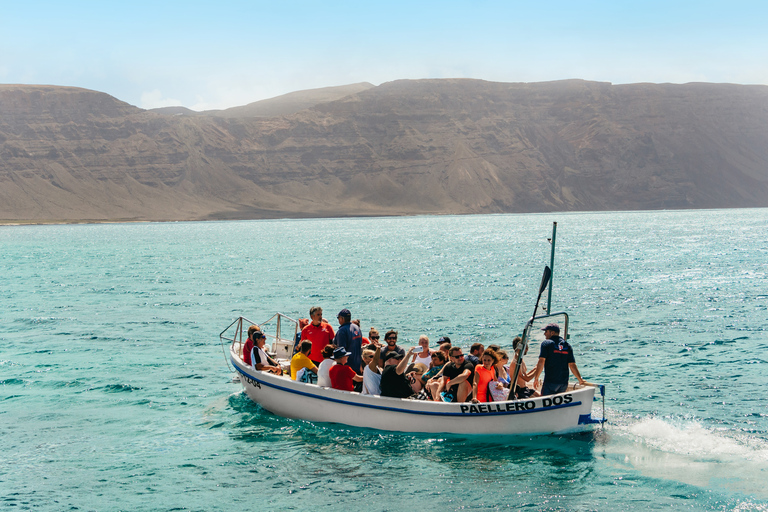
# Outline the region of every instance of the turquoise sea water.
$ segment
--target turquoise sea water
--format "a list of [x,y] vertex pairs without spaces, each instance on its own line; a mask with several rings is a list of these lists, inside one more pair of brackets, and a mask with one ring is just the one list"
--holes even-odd
[[[333,506],[339,510],[484,510],[525,508],[531,510],[768,510],[768,209],[699,211],[101,225],[0,227],[0,510],[312,510]],[[261,322],[277,311],[305,318],[311,305],[321,305],[330,319],[344,306],[367,328],[397,329],[405,346],[424,332],[434,340],[445,334],[466,347],[475,340],[508,346],[532,312],[543,266],[548,262],[552,221],[559,221],[552,309],[571,312],[571,339],[583,377],[607,385],[606,429],[563,437],[482,438],[396,434],[276,418],[248,400],[228,369],[217,336],[239,314]]]

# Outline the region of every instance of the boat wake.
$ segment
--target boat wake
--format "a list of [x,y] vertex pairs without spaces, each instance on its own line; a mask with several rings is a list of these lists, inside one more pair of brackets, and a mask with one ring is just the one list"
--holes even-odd
[[743,434],[735,435],[726,430],[720,431],[707,429],[698,422],[690,421],[675,425],[669,420],[652,417],[643,420],[629,427],[628,431],[650,447],[664,452],[690,456],[700,459],[718,462],[737,462],[741,463],[747,461],[760,463],[768,469],[768,441],[752,436]]
[[768,440],[752,434],[709,428],[696,421],[652,416],[638,420],[620,419],[614,423],[613,441],[603,445],[607,455],[623,466],[628,465],[647,477],[676,481],[706,489],[715,489],[750,494],[761,500],[768,498],[768,491],[764,484],[768,471]]

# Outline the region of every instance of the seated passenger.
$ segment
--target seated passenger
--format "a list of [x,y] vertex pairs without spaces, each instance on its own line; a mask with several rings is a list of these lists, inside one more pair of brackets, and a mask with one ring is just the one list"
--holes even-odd
[[[397,344],[398,335],[397,331],[389,330],[385,335],[386,346],[382,347],[382,351],[384,352],[385,356],[389,352],[395,351],[404,356],[405,356],[405,350]],[[383,360],[379,362],[383,365],[387,361]]]
[[431,363],[431,356],[433,352],[429,347],[429,338],[425,335],[420,335],[418,343],[421,350],[414,354],[414,362],[421,363],[428,367]]
[[299,352],[294,355],[291,360],[291,380],[297,380],[297,373],[304,368],[317,374],[318,370],[317,366],[308,358],[312,348],[312,343],[309,341],[304,341],[300,343]]
[[354,391],[354,382],[362,382],[363,376],[359,375],[350,367],[346,364],[351,353],[342,347],[338,347],[333,353],[334,365],[330,367],[329,374],[332,388],[345,391]]
[[480,358],[484,350],[484,346],[480,343],[473,343],[470,349],[469,354],[465,356],[467,360],[476,366],[481,364]]
[[368,339],[369,339],[371,345],[370,349],[374,350],[376,346],[380,346],[379,339],[380,341],[380,335],[378,331],[375,327],[371,327],[369,331]]
[[450,357],[451,361],[444,366],[442,370],[442,375],[429,389],[431,395],[435,401],[464,402],[471,396],[474,371],[474,365],[465,359],[461,348],[453,346],[450,350]]
[[329,372],[330,369],[335,363],[333,359],[333,353],[337,346],[330,344],[324,347],[321,352],[322,361],[318,368],[318,380],[317,385],[321,387],[331,387],[331,382]]
[[381,379],[381,375],[379,369],[379,363],[381,348],[377,346],[375,351],[371,350],[364,350],[362,356],[363,361],[365,365],[363,372],[363,378],[361,394],[376,395],[381,395],[381,389],[380,385]]
[[277,362],[268,355],[265,350],[266,340],[266,336],[260,331],[254,331],[252,337],[254,341],[254,346],[251,352],[251,359],[256,370],[263,371],[267,371],[278,375],[282,375],[282,369]]
[[[424,374],[427,370],[427,366],[418,362],[411,365],[406,371],[406,377],[413,392],[413,394],[419,395],[424,389],[422,378]],[[424,395],[421,399],[426,399],[427,395],[425,390]]]
[[498,380],[500,384],[509,389],[510,382],[509,367],[509,361],[508,354],[505,349],[500,349],[496,352],[499,357],[499,361],[496,365]]
[[475,365],[472,392],[472,403],[485,402],[489,402],[493,401],[489,392],[489,386],[498,384],[498,379],[496,367],[495,367],[499,360],[498,355],[491,349],[485,349],[480,358],[481,364],[476,366]]
[[[524,360],[521,359],[521,366],[518,377],[516,392],[516,398],[521,399],[539,395],[533,387],[532,382],[530,387],[528,386],[535,373],[535,369],[528,372]],[[522,342],[521,337],[516,337],[513,341],[514,358],[510,365],[508,380],[510,380],[514,377],[515,365],[516,367],[518,357],[521,357],[519,353]],[[526,344],[525,352],[521,355],[524,356],[528,351],[528,347]]]
[[422,384],[426,386],[429,380],[433,379],[439,374],[446,362],[446,358],[445,354],[441,351],[435,351],[431,356],[431,364],[429,369],[421,376]]
[[405,355],[396,350],[390,350],[385,354],[384,361],[384,367],[381,378],[381,396],[400,398],[407,398],[414,394],[414,392],[405,374],[408,363],[407,362],[414,350],[412,347],[406,355]]
[[255,325],[251,325],[248,329],[248,338],[243,347],[243,351],[242,358],[244,362],[248,365],[252,365],[251,353],[254,345],[253,333],[257,331],[261,331],[260,327]]

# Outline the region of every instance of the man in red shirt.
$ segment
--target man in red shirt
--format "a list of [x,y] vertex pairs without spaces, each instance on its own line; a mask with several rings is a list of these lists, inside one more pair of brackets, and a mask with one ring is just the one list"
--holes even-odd
[[333,356],[335,363],[329,370],[332,388],[347,391],[354,391],[354,382],[361,382],[363,379],[362,375],[358,375],[353,369],[346,365],[348,357],[351,353],[346,351],[343,347],[339,347],[334,351]]
[[327,323],[322,320],[323,313],[322,308],[315,306],[310,309],[310,315],[311,323],[302,329],[301,334],[301,341],[306,340],[312,342],[312,349],[309,357],[312,362],[319,366],[323,359],[322,351],[325,346],[332,343],[335,336],[333,328]]

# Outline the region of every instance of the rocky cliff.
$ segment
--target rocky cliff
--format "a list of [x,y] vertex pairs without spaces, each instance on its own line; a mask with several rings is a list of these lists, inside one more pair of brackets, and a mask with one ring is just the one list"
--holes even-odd
[[575,80],[525,84],[496,83],[474,80],[421,80],[390,82],[374,88],[364,83],[340,99],[326,93],[267,105],[314,105],[290,114],[268,116],[253,107],[192,116],[173,111],[144,111],[102,93],[69,87],[0,85],[0,222],[22,222],[160,220],[439,213],[475,213],[768,206],[768,87],[722,84],[647,84],[615,85]]

